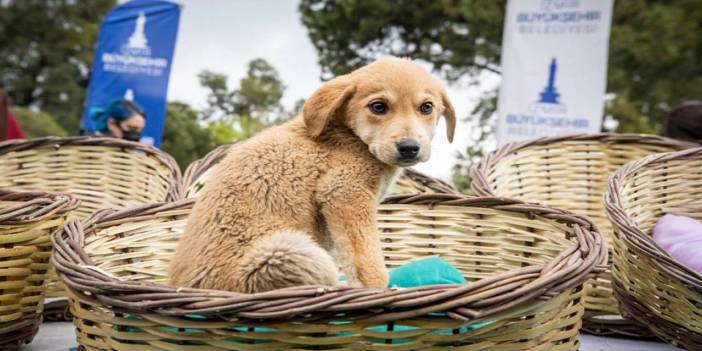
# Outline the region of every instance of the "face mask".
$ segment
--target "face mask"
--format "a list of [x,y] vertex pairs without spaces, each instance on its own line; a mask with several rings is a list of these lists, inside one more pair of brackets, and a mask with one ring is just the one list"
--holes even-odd
[[132,131],[123,129],[120,125],[119,127],[122,132],[122,139],[126,140],[131,141],[139,142],[141,138],[141,132]]

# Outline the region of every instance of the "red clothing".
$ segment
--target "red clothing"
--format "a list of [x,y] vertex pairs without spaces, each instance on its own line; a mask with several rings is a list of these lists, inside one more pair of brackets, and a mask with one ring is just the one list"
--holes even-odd
[[10,110],[8,106],[7,117],[7,139],[25,139],[26,135],[21,128],[21,127],[11,110]]

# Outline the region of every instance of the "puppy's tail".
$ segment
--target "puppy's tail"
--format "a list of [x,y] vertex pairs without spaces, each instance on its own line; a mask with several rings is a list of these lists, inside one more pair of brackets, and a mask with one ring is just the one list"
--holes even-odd
[[332,257],[306,234],[293,231],[281,231],[266,237],[253,245],[243,259],[242,280],[241,285],[244,291],[250,293],[266,291],[293,286],[308,285],[324,285],[333,286],[337,284],[338,276],[336,265]]

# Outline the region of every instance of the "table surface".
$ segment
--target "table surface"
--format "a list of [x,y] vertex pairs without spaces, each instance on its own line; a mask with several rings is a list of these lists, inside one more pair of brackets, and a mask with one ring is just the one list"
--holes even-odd
[[[22,351],[67,351],[72,347],[76,346],[72,323],[66,322],[49,322],[43,324],[39,333],[31,344],[18,349]],[[581,351],[672,351],[681,350],[665,343],[606,337],[600,337],[584,334],[581,337]]]

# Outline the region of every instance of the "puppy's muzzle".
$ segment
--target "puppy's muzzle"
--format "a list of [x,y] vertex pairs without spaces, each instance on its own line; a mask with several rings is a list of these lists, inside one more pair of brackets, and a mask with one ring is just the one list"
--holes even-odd
[[396,145],[400,162],[401,161],[412,161],[416,159],[419,153],[420,149],[420,145],[416,140],[412,139],[401,139]]

